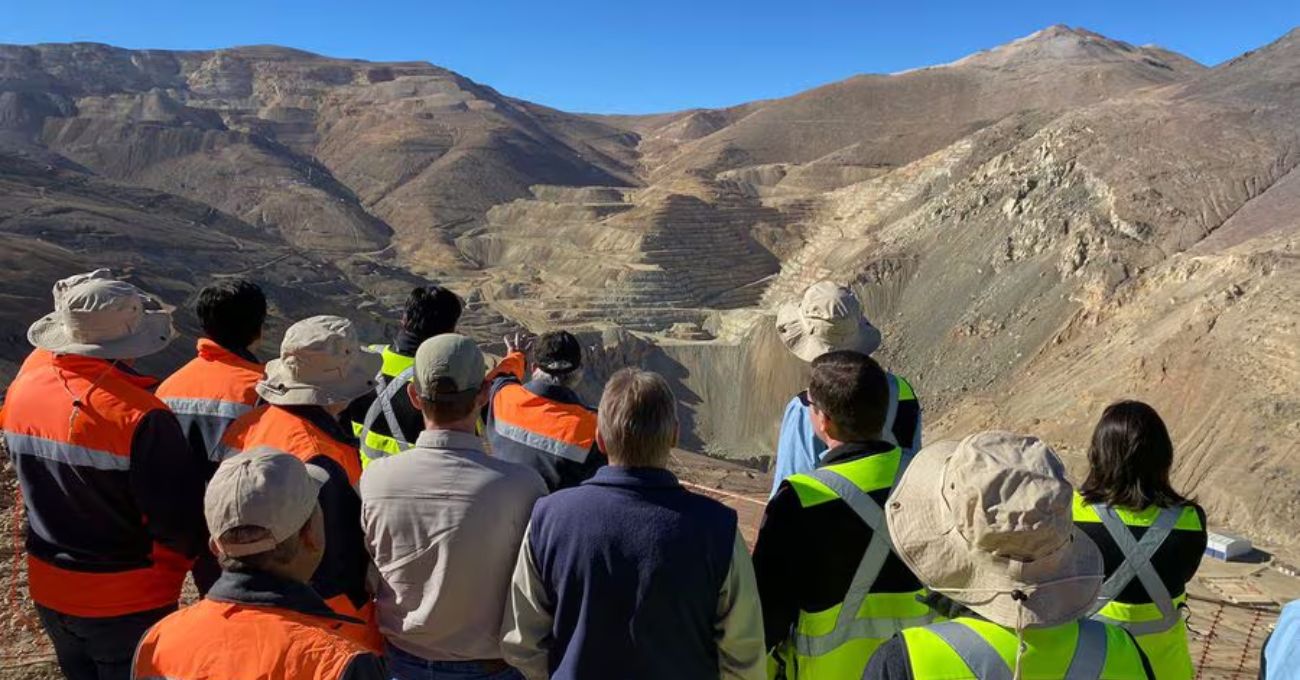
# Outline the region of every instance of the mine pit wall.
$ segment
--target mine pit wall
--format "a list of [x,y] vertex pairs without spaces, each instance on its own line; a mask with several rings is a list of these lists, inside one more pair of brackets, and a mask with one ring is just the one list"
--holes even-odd
[[578,392],[591,405],[598,403],[601,388],[612,374],[623,367],[634,366],[658,372],[666,378],[678,400],[681,427],[680,448],[726,458],[764,469],[774,452],[783,409],[793,395],[806,387],[806,366],[787,351],[778,338],[771,318],[761,318],[740,343],[696,342],[660,339],[619,329],[578,333],[586,349],[586,374]]

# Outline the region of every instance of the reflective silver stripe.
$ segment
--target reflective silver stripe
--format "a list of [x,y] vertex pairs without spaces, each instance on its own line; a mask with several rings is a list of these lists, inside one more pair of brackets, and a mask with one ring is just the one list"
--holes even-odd
[[[1179,615],[1168,590],[1150,560],[1171,534],[1184,509],[1181,505],[1162,509],[1140,541],[1135,540],[1128,527],[1113,508],[1103,504],[1094,504],[1092,507],[1124,556],[1124,562],[1103,584],[1092,612],[1092,618],[1123,627],[1134,635],[1145,635],[1167,631],[1178,623]],[[1137,577],[1161,614],[1161,619],[1144,622],[1119,621],[1097,613],[1120,593]]]
[[1097,680],[1101,677],[1108,652],[1108,638],[1105,625],[1096,621],[1085,619],[1080,621],[1075,651],[1063,680]]
[[116,455],[110,452],[90,448],[29,435],[23,435],[6,432],[4,436],[8,447],[13,455],[27,455],[69,465],[112,471],[125,471],[130,469],[130,457]]
[[[1011,680],[1013,671],[990,642],[971,627],[957,621],[949,621],[929,626],[925,628],[939,637],[959,656],[973,674],[981,680]],[[1108,652],[1108,640],[1105,626],[1097,621],[1085,620],[1079,622],[1075,648],[1063,680],[1100,680]]]
[[[831,467],[818,469],[808,474],[835,492],[872,530],[872,537],[846,594],[834,629],[827,634],[815,636],[796,633],[793,637],[793,643],[797,652],[804,656],[821,656],[854,639],[869,638],[888,638],[908,627],[924,626],[933,621],[933,614],[905,619],[883,618],[858,618],[858,614],[892,550],[892,546],[882,508],[870,496],[850,480]],[[904,469],[907,459],[901,456],[897,476]]]
[[390,437],[395,440],[402,451],[412,448],[402,431],[391,404],[391,399],[410,381],[414,374],[414,365],[404,370],[390,380],[380,371],[376,376],[376,398],[369,407],[363,421],[359,438],[362,443],[361,451],[367,458],[374,460],[385,457],[388,453],[365,445],[379,415],[382,412],[389,427]]
[[557,440],[512,424],[504,422],[499,418],[494,418],[494,430],[496,434],[528,447],[543,451],[562,458],[579,463],[585,463],[590,452],[590,448]]
[[212,453],[211,459],[219,461],[224,460],[239,454],[243,452],[242,451],[231,446],[222,444],[217,446]]
[[252,410],[253,406],[241,403],[218,400],[194,398],[166,398],[161,400],[176,414],[219,417],[233,420]]
[[981,680],[1012,680],[1012,670],[1006,663],[995,648],[982,636],[971,628],[959,622],[950,621],[929,626],[925,629],[935,634],[957,654],[975,676]]
[[888,443],[900,446],[894,433],[894,427],[898,412],[899,406],[899,387],[896,376],[891,373],[887,373],[887,382],[889,390],[889,398],[885,422],[881,434],[883,439]]

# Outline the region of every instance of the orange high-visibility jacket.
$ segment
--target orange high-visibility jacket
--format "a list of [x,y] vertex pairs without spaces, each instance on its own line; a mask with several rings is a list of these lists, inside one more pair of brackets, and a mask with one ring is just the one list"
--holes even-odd
[[507,356],[498,367],[492,385],[486,431],[494,457],[530,467],[540,474],[551,492],[579,484],[592,476],[607,461],[596,445],[597,413],[583,404],[577,394],[565,387],[533,381],[523,385],[524,356],[516,352]]
[[17,470],[28,518],[26,543],[31,597],[40,605],[73,616],[110,617],[174,605],[194,555],[207,546],[202,504],[204,478],[203,461],[191,455],[176,420],[163,403],[147,391],[154,381],[106,360],[38,351],[28,358],[7,392],[3,434]]
[[257,680],[263,678],[282,678],[286,680],[341,680],[346,678],[349,667],[368,651],[343,635],[346,625],[334,619],[277,607],[251,605],[206,599],[165,618],[148,631],[137,648],[132,677],[138,680],[181,678],[188,680]]
[[[325,523],[326,540],[325,555],[311,582],[313,587],[337,613],[374,623],[373,603],[366,589],[366,577],[369,561],[360,520],[360,498],[355,489],[362,471],[356,442],[349,440],[337,422],[322,408],[313,406],[293,407],[263,405],[238,418],[227,430],[220,446],[225,457],[266,446],[288,453],[309,464],[321,467],[330,474],[330,480],[321,490],[320,501]],[[369,647],[379,647],[377,628],[371,626],[371,635],[360,641]]]
[[226,349],[210,339],[203,338],[197,342],[197,356],[161,383],[155,393],[176,415],[193,448],[212,461],[213,472],[220,461],[218,446],[225,431],[235,419],[253,409],[260,399],[254,388],[263,375],[263,366]]

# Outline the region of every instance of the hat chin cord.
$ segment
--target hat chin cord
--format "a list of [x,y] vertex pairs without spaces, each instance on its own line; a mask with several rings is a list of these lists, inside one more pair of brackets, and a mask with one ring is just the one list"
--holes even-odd
[[[1079,581],[1096,581],[1096,575],[1079,575],[1045,582],[1023,589],[1018,588],[1009,590],[1000,588],[937,588],[929,586],[931,591],[946,595],[951,594],[968,594],[1001,595],[1009,594],[1017,604],[1017,610],[1015,627],[1017,642],[1017,649],[1012,676],[1013,680],[1021,680],[1021,664],[1023,655],[1027,648],[1024,639],[1024,618],[1025,604],[1034,592],[1044,587]],[[959,601],[958,604],[966,604]]]

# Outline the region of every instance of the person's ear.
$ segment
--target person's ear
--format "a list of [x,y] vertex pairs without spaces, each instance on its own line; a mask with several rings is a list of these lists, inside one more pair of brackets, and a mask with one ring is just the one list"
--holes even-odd
[[599,451],[607,457],[608,457],[608,453],[606,448],[605,441],[598,428],[595,435],[595,442]]
[[418,410],[422,410],[422,399],[414,382],[409,382],[407,385],[407,393],[411,403]]
[[481,384],[478,392],[476,396],[476,410],[485,407],[489,400],[490,387],[491,383],[485,379]]
[[299,531],[298,536],[303,547],[314,553],[324,551],[325,536],[324,531],[323,513],[318,503],[312,516]]
[[828,416],[816,406],[812,405],[810,408],[810,419],[815,433],[824,440],[829,436],[833,438],[834,433],[832,430],[833,424]]

